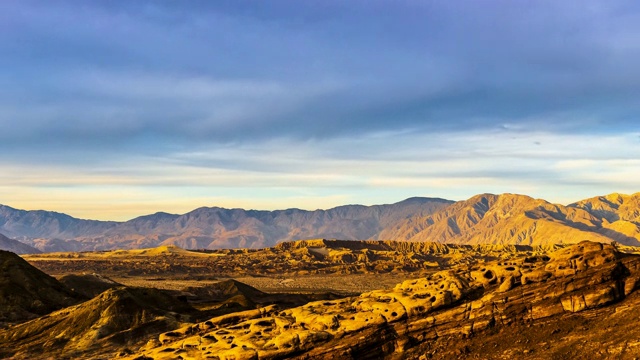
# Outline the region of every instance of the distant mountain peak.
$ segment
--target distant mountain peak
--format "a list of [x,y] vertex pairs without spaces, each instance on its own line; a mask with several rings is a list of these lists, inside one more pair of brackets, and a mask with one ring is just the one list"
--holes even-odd
[[160,212],[135,218],[125,222],[105,222],[81,220],[70,217],[62,219],[52,213],[8,210],[0,215],[0,230],[30,242],[33,246],[51,251],[104,250],[122,248],[146,248],[164,245],[177,245],[183,248],[230,248],[245,247],[254,248],[271,246],[282,241],[310,238],[376,239],[380,231],[398,221],[417,214],[430,214],[446,207],[453,202],[446,200],[414,197],[394,204],[366,206],[360,205],[346,205],[324,210],[309,210],[293,209],[270,211],[260,210],[228,209],[220,207],[201,207],[181,215]]
[[640,245],[640,193],[629,195],[614,193],[584,200],[565,206],[521,194],[506,193],[498,194],[484,193],[456,202],[439,198],[411,197],[393,204],[365,206],[361,205],[345,205],[323,210],[288,209],[275,211],[234,209],[218,207],[201,207],[181,215],[160,212],[143,216],[124,222],[106,222],[82,220],[38,211],[34,212],[4,208],[0,212],[0,231],[40,249],[48,251],[68,251],[148,248],[166,245],[176,245],[184,249],[203,248],[257,248],[268,247],[284,241],[318,238],[357,240],[393,240],[447,242],[467,244],[489,243],[534,245],[556,243],[568,243],[586,239],[603,242],[615,241],[629,245]]
[[406,199],[396,203],[395,204],[416,203],[438,202],[447,203],[453,203],[454,201],[449,200],[441,198],[433,197],[410,197]]
[[[620,206],[613,206],[610,201],[605,201],[600,198],[588,199],[569,206],[554,204],[525,195],[507,193],[498,195],[492,194],[480,194],[463,201],[458,202],[443,210],[427,216],[416,216],[407,220],[403,223],[382,232],[381,237],[392,240],[396,239],[410,241],[431,241],[467,244],[478,244],[483,243],[506,244],[541,245],[555,243],[573,243],[585,240],[604,242],[616,241],[629,245],[640,245],[640,204],[629,201],[629,197],[613,196],[613,200],[623,199]],[[623,224],[617,220],[625,220]]]

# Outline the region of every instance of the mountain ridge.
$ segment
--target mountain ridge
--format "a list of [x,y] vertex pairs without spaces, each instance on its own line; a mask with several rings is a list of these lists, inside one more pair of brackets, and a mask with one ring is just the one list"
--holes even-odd
[[[619,203],[629,205],[619,212],[623,219],[610,223],[602,216],[608,214],[610,218],[614,218],[610,213],[615,213],[613,206],[606,214],[601,211],[591,212],[597,199],[606,197],[593,198],[565,206],[551,203],[542,199],[535,199],[528,196],[507,193],[499,195],[489,194],[481,194],[464,201],[457,202],[444,210],[428,216],[414,216],[381,233],[382,238],[410,241],[431,241],[447,243],[472,244],[487,243],[504,243],[534,245],[540,245],[552,243],[575,243],[585,240],[604,242],[616,241],[625,245],[640,245],[640,217],[635,214],[640,211],[640,193],[625,196]],[[623,225],[627,226],[623,229],[619,229]]]
[[201,207],[181,215],[162,212],[137,217],[125,222],[106,222],[76,219],[61,213],[41,211],[31,212],[0,206],[0,231],[43,251],[69,251],[130,249],[173,245],[185,248],[213,249],[218,248],[257,248],[273,246],[281,242],[317,238],[357,240],[396,240],[418,242],[422,241],[464,244],[509,244],[540,245],[558,243],[574,243],[586,240],[601,242],[615,241],[624,245],[640,246],[640,193],[629,195],[615,193],[590,198],[565,205],[556,204],[524,195],[507,193],[497,195],[488,193],[476,195],[466,200],[455,202],[443,199],[414,197],[392,204],[367,206],[361,205],[344,205],[329,209],[312,211],[293,208],[273,211],[215,207]]
[[41,250],[48,251],[74,251],[153,247],[163,245],[175,245],[185,248],[257,247],[271,246],[281,241],[320,237],[358,239],[375,238],[379,231],[400,219],[413,215],[430,213],[450,205],[453,201],[437,198],[424,198],[414,197],[392,204],[367,206],[361,205],[345,205],[325,210],[309,210],[291,209],[270,211],[260,210],[229,209],[218,207],[201,207],[181,215],[160,212],[135,218],[125,222],[105,222],[72,218],[67,215],[53,212],[16,210],[9,207],[0,207],[0,230]]

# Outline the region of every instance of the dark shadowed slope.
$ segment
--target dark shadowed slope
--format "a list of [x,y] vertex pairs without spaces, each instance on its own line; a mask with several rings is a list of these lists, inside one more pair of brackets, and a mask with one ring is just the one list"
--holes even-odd
[[0,251],[0,322],[17,321],[32,318],[36,316],[43,315],[63,307],[73,305],[85,299],[69,290],[55,279],[32,266],[16,254],[5,251]]
[[71,290],[84,296],[87,298],[92,298],[105,291],[114,288],[119,287],[123,285],[103,276],[96,274],[66,274],[57,280]]
[[41,251],[33,247],[23,243],[16,240],[10,239],[0,233],[0,250],[9,251],[18,254],[31,254],[40,253]]
[[0,357],[11,357],[27,359],[72,358],[94,358],[91,352],[124,351],[129,346],[140,347],[147,339],[150,334],[171,330],[179,326],[181,321],[190,321],[189,317],[181,314],[192,314],[195,310],[188,305],[156,289],[118,287],[106,291],[88,301],[0,331]]

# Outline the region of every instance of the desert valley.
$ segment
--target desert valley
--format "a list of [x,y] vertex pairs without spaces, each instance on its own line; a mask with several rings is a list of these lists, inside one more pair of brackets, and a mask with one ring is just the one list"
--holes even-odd
[[0,0],[0,360],[414,360],[475,359],[516,360],[639,360],[640,352],[640,2],[631,0],[530,1],[472,0],[219,0],[211,1],[111,0]]
[[153,214],[122,223],[79,220],[63,214],[3,208],[0,230],[14,238],[1,237],[0,290],[0,357],[22,359],[363,359],[514,359],[576,359],[588,354],[591,359],[633,359],[640,356],[640,332],[632,319],[640,315],[640,195],[609,194],[563,206],[524,196],[482,194],[460,202],[415,197],[392,205],[340,207],[324,211],[285,210],[272,212],[203,208],[183,215]]

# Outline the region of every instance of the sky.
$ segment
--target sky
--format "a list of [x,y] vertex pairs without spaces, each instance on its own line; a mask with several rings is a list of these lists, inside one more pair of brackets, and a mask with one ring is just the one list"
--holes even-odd
[[562,204],[612,192],[635,193],[640,191],[640,5],[637,1],[490,1],[365,0],[67,1],[4,0],[0,2],[0,203],[22,209],[47,209],[89,219],[124,220],[159,211],[181,214],[202,206],[240,207],[249,209],[328,208],[340,205],[393,203],[415,195],[462,200],[479,193],[520,193]]

